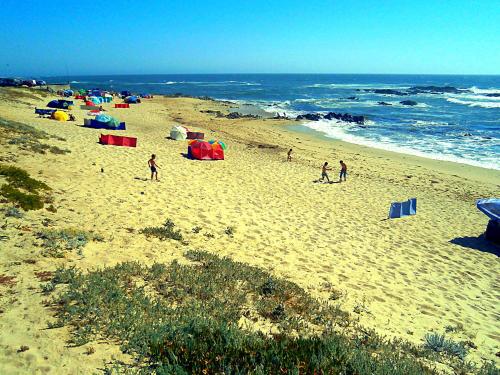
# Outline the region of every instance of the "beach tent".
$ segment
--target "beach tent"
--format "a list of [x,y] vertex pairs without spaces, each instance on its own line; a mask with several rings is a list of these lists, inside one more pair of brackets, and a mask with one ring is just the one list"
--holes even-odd
[[58,121],[67,121],[69,120],[69,116],[66,112],[60,111],[55,111],[52,115],[53,118]]
[[188,157],[199,160],[224,160],[224,152],[220,146],[221,145],[213,145],[207,142],[196,140],[189,143],[188,150]]
[[53,109],[40,109],[36,108],[35,110],[35,114],[37,114],[41,116],[49,115],[53,115],[51,114],[57,110]]
[[130,91],[121,91],[120,95],[121,95],[122,98],[124,98],[132,95]]
[[227,147],[225,143],[221,141],[217,140],[213,140],[213,139],[208,142],[213,145],[215,144],[219,144],[223,150],[226,150]]
[[124,99],[124,101],[127,103],[134,104],[139,102],[139,98],[136,96],[129,96]]
[[95,121],[99,122],[106,126],[106,128],[112,129],[116,129],[121,126],[120,125],[120,121],[115,118],[106,114],[100,114],[95,117]]
[[201,141],[199,142],[193,142],[188,148],[188,156],[189,156],[194,159],[203,160],[211,160],[212,158],[212,146],[210,143]]
[[73,105],[73,101],[63,100],[51,100],[47,105],[47,107],[52,108],[67,109],[71,106]]
[[404,202],[393,202],[390,207],[389,214],[389,219],[396,218],[400,218],[405,216],[414,215],[416,214],[417,201],[415,197]]
[[66,97],[73,96],[74,92],[73,90],[69,89],[68,90],[64,90],[63,93],[64,96]]
[[103,97],[97,96],[90,96],[89,99],[92,103],[97,105],[103,103],[104,101]]
[[224,151],[219,143],[215,143],[211,145],[212,147],[212,159],[215,160],[224,160]]
[[476,202],[477,208],[487,216],[490,218],[487,227],[485,234],[485,238],[490,241],[500,244],[500,198],[490,198],[486,199],[481,199]]
[[187,139],[187,131],[184,127],[180,126],[175,126],[171,129],[170,134],[170,138],[171,138],[175,140],[183,140]]

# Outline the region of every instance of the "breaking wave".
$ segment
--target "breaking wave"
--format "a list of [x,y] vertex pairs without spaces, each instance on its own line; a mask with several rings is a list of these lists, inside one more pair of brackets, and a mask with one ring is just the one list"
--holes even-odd
[[466,105],[470,107],[493,108],[500,108],[500,102],[490,101],[491,102],[468,100],[470,101],[468,101],[455,98],[447,98],[446,100],[449,102],[457,104]]

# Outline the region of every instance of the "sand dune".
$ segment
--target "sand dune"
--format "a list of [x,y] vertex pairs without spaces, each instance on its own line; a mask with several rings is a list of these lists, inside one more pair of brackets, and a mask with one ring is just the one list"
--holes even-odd
[[[275,120],[230,120],[199,112],[204,109],[225,110],[226,104],[195,99],[158,97],[127,109],[114,109],[107,105],[110,114],[127,123],[127,131],[118,133],[138,137],[138,147],[134,149],[100,145],[96,142],[101,131],[81,127],[85,111],[73,109],[78,121],[64,123],[38,118],[33,114],[34,105],[43,106],[47,100],[29,98],[23,103],[0,102],[0,117],[30,124],[49,133],[63,136],[67,141],[48,141],[72,151],[66,155],[36,155],[16,151],[14,146],[2,145],[2,154],[15,153],[20,166],[49,184],[55,191],[56,214],[45,211],[28,213],[24,219],[8,219],[5,232],[9,239],[1,243],[0,274],[15,276],[17,283],[10,288],[0,284],[0,373],[90,373],[113,355],[124,358],[117,347],[109,343],[93,343],[96,353],[87,357],[84,348],[67,348],[68,332],[64,329],[44,330],[52,312],[43,306],[36,271],[52,271],[61,265],[73,265],[86,270],[132,259],[147,263],[167,261],[179,258],[186,249],[202,249],[262,267],[299,284],[317,296],[328,298],[323,285],[329,283],[346,294],[338,301],[365,325],[389,336],[403,337],[418,344],[428,331],[444,332],[446,326],[461,324],[465,328],[451,337],[472,340],[479,348],[470,354],[471,359],[499,359],[495,355],[500,349],[499,281],[500,263],[493,247],[477,237],[484,231],[488,219],[473,206],[477,198],[497,195],[500,190],[500,172],[392,153],[318,138],[291,130],[289,123]],[[81,255],[70,253],[63,259],[42,257],[32,234],[41,228],[43,218],[49,218],[53,228],[77,227],[103,234],[105,242],[88,244]],[[166,139],[170,129],[176,122],[205,132],[207,137],[224,140],[228,145],[225,161],[201,162],[185,159],[186,143]],[[171,218],[186,236],[189,245],[145,239],[137,230],[162,223]],[[319,184],[320,166],[326,159],[336,169],[341,158],[350,166],[347,183]],[[385,220],[390,202],[418,197],[418,215],[397,220]],[[160,182],[149,182],[148,157],[153,153],[158,155]],[[286,163],[286,149],[295,149],[293,163]],[[225,234],[226,227],[234,227],[234,238]],[[20,345],[29,345],[29,350],[18,354]],[[203,229],[197,235],[191,231],[196,225]],[[333,171],[330,178],[337,180],[337,171]],[[26,226],[21,237],[18,226]]]

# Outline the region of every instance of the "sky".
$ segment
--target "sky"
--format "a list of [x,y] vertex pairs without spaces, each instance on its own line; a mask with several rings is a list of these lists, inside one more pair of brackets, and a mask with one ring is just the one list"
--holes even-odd
[[391,74],[500,74],[500,0],[335,0],[325,1],[319,0],[171,1],[165,0],[127,1],[41,1],[1,0],[0,27],[0,76],[50,76],[73,75],[223,73],[368,73]]

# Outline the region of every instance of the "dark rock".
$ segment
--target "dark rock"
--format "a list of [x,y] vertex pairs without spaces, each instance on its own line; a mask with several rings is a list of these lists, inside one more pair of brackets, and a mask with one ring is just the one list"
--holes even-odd
[[400,104],[410,106],[414,106],[418,104],[416,101],[408,100],[403,100],[405,101],[401,101]]
[[305,120],[314,121],[318,121],[323,117],[319,114],[312,113],[308,113],[304,115],[300,115],[296,117],[296,120]]
[[236,112],[230,112],[230,113],[224,116],[225,115],[217,117],[225,117],[229,119],[234,119],[249,118],[256,119],[260,118],[260,116],[251,114],[243,114]]
[[485,96],[490,97],[500,97],[500,93],[487,93],[489,94],[485,94]]
[[297,116],[295,120],[301,120],[318,121],[322,119],[330,120],[335,119],[340,120],[346,122],[353,122],[359,124],[364,124],[364,120],[365,120],[364,116],[353,116],[346,113],[344,114],[332,112],[328,112],[328,113],[324,115],[316,113],[310,113],[302,115]]
[[365,117],[361,115],[359,116],[352,116],[353,121],[358,124],[364,124],[365,118]]
[[389,106],[393,104],[391,104],[386,102],[380,101],[382,102],[378,102],[378,105]]
[[413,94],[424,93],[438,94],[443,93],[452,93],[457,94],[466,92],[470,92],[470,90],[464,89],[459,89],[452,86],[416,86],[411,88],[410,87],[409,92]]
[[223,118],[233,119],[248,118],[252,118],[256,119],[261,117],[257,115],[247,114],[243,114],[236,112],[230,112],[230,113],[226,115],[220,111],[216,110],[201,110],[200,112],[204,113],[213,114],[220,118],[225,117]]
[[348,97],[345,99],[352,100],[358,100],[358,98],[354,96],[350,96],[352,97]]
[[377,94],[394,95],[405,96],[409,94],[398,90],[390,89],[374,89],[369,91]]

